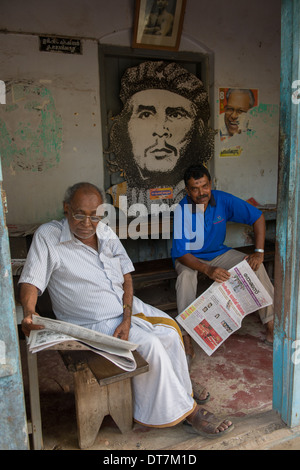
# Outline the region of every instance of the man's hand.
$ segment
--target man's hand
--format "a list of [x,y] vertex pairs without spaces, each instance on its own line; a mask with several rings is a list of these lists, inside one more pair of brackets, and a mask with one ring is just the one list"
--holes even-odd
[[255,271],[257,271],[261,264],[264,260],[264,253],[257,252],[252,254],[247,257],[246,258],[251,268]]
[[227,281],[230,277],[230,273],[225,269],[218,267],[209,265],[201,261],[193,255],[188,253],[177,259],[182,263],[182,264],[190,268],[198,271],[204,274],[208,277],[214,281],[221,283]]
[[217,282],[222,283],[226,281],[230,278],[230,273],[226,270],[222,268],[212,266],[208,266],[205,274],[211,279]]
[[45,328],[40,325],[34,325],[32,321],[33,315],[38,315],[35,310],[38,296],[38,291],[37,287],[31,284],[25,283],[21,283],[20,290],[20,297],[21,303],[23,308],[24,318],[22,322],[22,330],[25,335],[29,336],[31,330],[39,330]]
[[44,329],[44,326],[40,325],[34,325],[32,319],[33,315],[39,315],[35,312],[31,312],[33,313],[27,313],[23,320],[21,324],[23,333],[26,335],[24,336],[29,336],[31,331],[34,330],[39,330]]
[[113,335],[115,337],[124,340],[128,341],[130,328],[131,323],[131,319],[129,318],[125,319],[124,319],[116,329]]

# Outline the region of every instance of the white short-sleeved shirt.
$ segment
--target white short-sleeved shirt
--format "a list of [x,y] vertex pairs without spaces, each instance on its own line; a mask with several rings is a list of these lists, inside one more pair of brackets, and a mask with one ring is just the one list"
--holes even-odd
[[120,322],[123,314],[123,275],[134,270],[133,265],[119,239],[109,227],[99,221],[97,229],[98,252],[80,241],[71,233],[67,219],[60,221],[53,221],[40,226],[35,233],[19,282],[32,284],[36,286],[41,294],[47,287],[51,298],[53,311],[58,319],[89,327],[96,323],[103,322],[102,332],[110,334]]

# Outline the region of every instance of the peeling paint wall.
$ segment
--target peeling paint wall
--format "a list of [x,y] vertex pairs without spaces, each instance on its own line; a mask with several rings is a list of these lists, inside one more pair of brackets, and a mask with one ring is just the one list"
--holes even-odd
[[0,120],[0,152],[3,168],[8,168],[11,173],[15,175],[17,172],[30,171],[46,171],[47,169],[57,167],[60,161],[62,144],[62,120],[57,111],[51,90],[40,84],[29,83],[24,81],[14,81],[6,85],[6,106],[2,106],[2,116]]
[[96,41],[83,40],[83,55],[75,55],[43,52],[39,50],[38,36],[9,34],[1,36],[0,64],[1,76],[6,85],[6,105],[0,105],[0,152],[2,161],[4,186],[7,194],[8,207],[7,224],[34,224],[62,217],[62,201],[66,187],[81,180],[86,180],[101,186],[103,182],[103,166],[101,136],[99,92],[98,46]]

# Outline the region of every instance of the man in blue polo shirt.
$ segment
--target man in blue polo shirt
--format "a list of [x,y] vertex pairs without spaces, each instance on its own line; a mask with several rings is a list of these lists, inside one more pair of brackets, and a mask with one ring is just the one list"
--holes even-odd
[[[247,259],[249,264],[273,299],[274,289],[263,265],[264,255],[265,229],[265,220],[261,211],[248,203],[228,193],[217,190],[212,190],[211,178],[207,169],[201,165],[188,167],[185,173],[184,178],[187,194],[179,204],[179,215],[174,214],[174,230],[172,250],[172,256],[177,274],[176,290],[178,313],[182,311],[197,298],[197,280],[198,272],[205,274],[211,281],[224,282],[231,276],[228,270],[237,264],[245,258],[245,254],[224,245],[226,234],[226,223],[230,221],[253,226],[255,242],[255,250]],[[267,328],[266,342],[273,343],[273,320],[274,316],[273,305],[259,310],[259,314],[262,322]],[[180,217],[185,218],[187,204],[191,208],[193,224],[191,228],[194,234],[187,236],[186,221],[184,229],[182,229],[182,236],[178,235],[178,227],[182,226],[180,222]],[[186,354],[189,362],[194,354],[190,337],[185,335]],[[202,235],[197,227],[197,218],[199,220],[199,207],[204,208],[204,215],[202,212]],[[195,226],[199,235],[195,237]],[[198,222],[198,225],[201,229],[201,223]]]

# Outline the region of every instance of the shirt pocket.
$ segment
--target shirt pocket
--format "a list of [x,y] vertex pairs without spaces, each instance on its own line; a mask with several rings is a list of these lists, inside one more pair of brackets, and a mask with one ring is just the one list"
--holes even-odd
[[100,257],[104,267],[105,273],[108,278],[113,284],[117,284],[120,286],[123,284],[124,280],[123,274],[121,269],[121,265],[120,261],[118,257],[109,256],[101,252]]

